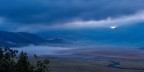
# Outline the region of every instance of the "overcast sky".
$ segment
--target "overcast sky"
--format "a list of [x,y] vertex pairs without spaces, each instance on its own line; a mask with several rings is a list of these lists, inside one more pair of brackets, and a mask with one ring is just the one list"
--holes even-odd
[[62,27],[67,27],[72,26],[74,25],[75,27],[80,26],[86,25],[87,26],[92,26],[92,25],[96,26],[97,24],[101,24],[105,25],[106,22],[109,23],[124,21],[124,19],[131,20],[136,20],[140,19],[144,20],[144,15],[143,11],[144,7],[144,0],[0,0],[0,27],[2,30],[17,31],[28,31],[32,30],[37,31],[41,31],[46,30],[50,28],[57,27],[57,28]]

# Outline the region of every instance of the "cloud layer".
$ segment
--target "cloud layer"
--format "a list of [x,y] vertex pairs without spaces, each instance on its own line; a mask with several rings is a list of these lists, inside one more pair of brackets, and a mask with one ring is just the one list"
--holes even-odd
[[32,27],[37,26],[35,27],[40,29],[40,30],[44,28],[56,26],[65,26],[65,24],[72,24],[68,26],[74,26],[78,25],[79,27],[78,22],[80,25],[80,23],[85,25],[94,23],[95,25],[99,23],[107,22],[111,22],[110,18],[114,18],[112,19],[118,18],[124,16],[129,16],[143,10],[144,4],[143,5],[144,0],[12,0],[14,1],[8,0],[0,0],[0,23],[1,27],[3,27],[7,28],[11,30],[14,29],[18,29],[15,31],[25,31]]
[[144,11],[140,11],[142,12],[139,12],[135,14],[124,16],[119,17],[115,18],[109,17],[107,19],[97,20],[75,20],[68,22],[58,24],[50,25],[52,26],[42,24],[34,25],[26,25],[19,27],[15,30],[17,32],[22,31],[29,32],[27,31],[31,32],[29,31],[33,32],[44,31],[54,29],[72,29],[87,28],[100,28],[100,27],[104,28],[108,28],[115,29],[117,27],[124,25],[137,24],[137,22],[144,22]]

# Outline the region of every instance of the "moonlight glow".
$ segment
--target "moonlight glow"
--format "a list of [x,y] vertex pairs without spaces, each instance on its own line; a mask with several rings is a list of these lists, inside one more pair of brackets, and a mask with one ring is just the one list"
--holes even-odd
[[118,28],[116,27],[118,26],[112,26],[109,28],[114,29]]

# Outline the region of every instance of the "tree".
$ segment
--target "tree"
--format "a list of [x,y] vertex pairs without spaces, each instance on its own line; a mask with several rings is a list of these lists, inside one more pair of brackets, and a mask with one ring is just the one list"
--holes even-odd
[[33,72],[33,68],[29,61],[27,54],[23,52],[21,52],[21,53],[18,60],[16,64],[16,71],[21,72]]
[[[19,54],[17,50],[13,50],[8,48],[2,49],[4,48],[0,48],[0,72],[48,72],[50,71],[49,66],[49,60],[44,59],[46,60],[38,60],[36,63],[36,65],[31,64],[28,56],[26,53],[22,52]],[[38,58],[36,55],[34,56]]]

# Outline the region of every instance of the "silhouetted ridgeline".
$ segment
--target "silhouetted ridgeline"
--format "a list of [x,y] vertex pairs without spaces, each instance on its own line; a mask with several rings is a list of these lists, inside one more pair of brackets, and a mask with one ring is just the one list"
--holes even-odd
[[33,45],[40,45],[55,44],[61,44],[66,43],[66,41],[62,39],[58,38],[48,39],[46,39],[34,34],[23,32],[16,32],[18,33],[13,32],[1,31],[0,29],[0,47],[7,47],[5,46],[10,47],[17,47],[24,46],[32,44]]
[[5,47],[6,46],[10,47],[23,46],[31,44],[36,45],[43,44],[47,42],[48,41],[34,34],[22,32],[16,32],[18,33],[12,32],[0,31],[0,47]]

